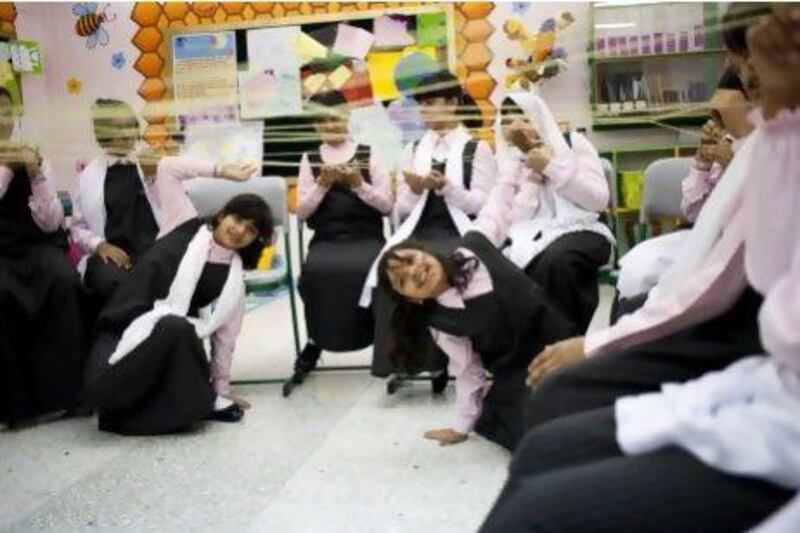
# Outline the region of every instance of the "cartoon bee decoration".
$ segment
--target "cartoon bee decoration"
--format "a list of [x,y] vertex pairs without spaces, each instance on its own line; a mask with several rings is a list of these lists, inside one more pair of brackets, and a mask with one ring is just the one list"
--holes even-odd
[[106,46],[109,42],[109,34],[103,26],[103,24],[114,20],[116,16],[109,17],[105,12],[109,4],[105,4],[98,12],[99,3],[93,2],[73,4],[72,13],[78,17],[75,27],[75,31],[78,36],[87,38],[86,44],[87,48],[92,49],[99,43],[102,46]]

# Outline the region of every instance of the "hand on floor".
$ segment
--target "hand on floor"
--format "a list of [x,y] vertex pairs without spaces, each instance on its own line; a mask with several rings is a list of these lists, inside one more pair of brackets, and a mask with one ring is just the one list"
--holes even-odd
[[252,407],[251,403],[243,398],[235,395],[228,395],[224,397],[232,401],[242,409],[246,410]]
[[440,445],[444,446],[456,444],[466,441],[469,435],[461,433],[449,428],[439,429],[426,431],[424,434],[424,438],[439,441]]
[[585,359],[584,342],[584,337],[574,337],[556,343],[552,345],[546,346],[544,350],[535,356],[528,369],[528,374],[527,383],[532,387],[536,386],[545,376],[557,370],[571,365]]

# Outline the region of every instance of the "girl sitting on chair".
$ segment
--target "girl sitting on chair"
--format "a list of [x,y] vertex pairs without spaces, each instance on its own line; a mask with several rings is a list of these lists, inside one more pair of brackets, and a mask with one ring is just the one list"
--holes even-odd
[[284,392],[288,395],[294,384],[301,383],[306,375],[315,368],[322,350],[337,352],[359,350],[372,344],[374,323],[371,311],[360,307],[358,301],[364,278],[384,244],[383,217],[391,211],[393,204],[391,180],[388,170],[375,153],[354,143],[348,136],[349,111],[344,97],[339,91],[329,91],[309,98],[316,132],[322,142],[317,150],[303,155],[299,173],[299,198],[297,214],[314,232],[302,270],[298,288],[303,301],[309,341],[295,362],[294,375]]
[[600,214],[608,205],[609,191],[599,156],[589,141],[577,131],[563,135],[544,101],[538,96],[528,93],[514,93],[507,96],[502,105],[500,126],[497,133],[498,159],[501,175],[509,174],[520,184],[520,190],[515,199],[512,217],[513,224],[509,232],[511,243],[505,254],[533,280],[539,284],[582,332],[587,329],[599,300],[597,277],[599,268],[608,262],[614,238],[607,226],[599,220]]

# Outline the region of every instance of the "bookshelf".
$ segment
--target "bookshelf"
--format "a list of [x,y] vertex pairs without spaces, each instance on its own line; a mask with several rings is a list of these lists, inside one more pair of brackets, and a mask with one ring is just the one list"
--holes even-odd
[[601,130],[701,125],[707,116],[708,104],[725,63],[725,50],[721,47],[718,32],[718,4],[713,2],[690,4],[675,2],[656,3],[594,3],[590,11],[590,37],[587,57],[590,71],[593,129]]

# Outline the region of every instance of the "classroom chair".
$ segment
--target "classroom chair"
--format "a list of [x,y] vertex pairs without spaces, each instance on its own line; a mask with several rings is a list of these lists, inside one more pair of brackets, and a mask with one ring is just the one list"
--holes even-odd
[[[289,217],[287,205],[287,187],[284,179],[279,177],[255,177],[245,182],[237,182],[208,178],[198,178],[184,182],[186,191],[201,217],[211,216],[224,206],[231,198],[239,194],[249,193],[259,195],[269,206],[272,212],[274,226],[281,231],[285,259],[275,268],[265,271],[249,271],[245,273],[245,286],[248,294],[270,294],[283,288],[288,288],[292,319],[293,338],[295,349],[295,358],[300,352],[300,340],[293,265],[290,251],[289,234]],[[259,379],[234,381],[240,384],[273,383],[283,383],[287,378],[265,378]]]
[[683,220],[683,213],[681,208],[682,196],[682,182],[689,172],[694,158],[687,157],[683,158],[665,158],[656,160],[645,169],[645,179],[640,210],[640,241],[652,237],[652,223],[667,220]]

